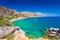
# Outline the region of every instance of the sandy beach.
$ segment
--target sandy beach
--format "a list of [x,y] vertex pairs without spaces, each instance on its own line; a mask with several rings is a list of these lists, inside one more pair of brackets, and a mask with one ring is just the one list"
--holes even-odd
[[13,22],[17,20],[25,19],[27,17],[22,18],[18,17],[20,18],[8,20],[11,22]]
[[42,17],[40,16],[33,16],[29,17],[19,17],[16,19],[12,19],[8,21],[13,22],[17,20],[21,20],[27,18],[31,18],[38,17]]

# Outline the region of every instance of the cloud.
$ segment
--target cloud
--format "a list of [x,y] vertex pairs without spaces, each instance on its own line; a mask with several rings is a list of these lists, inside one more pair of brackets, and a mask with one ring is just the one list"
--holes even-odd
[[56,14],[47,13],[35,12],[34,13],[39,15],[43,17],[45,16],[46,18],[46,16],[49,17],[60,16],[60,15]]

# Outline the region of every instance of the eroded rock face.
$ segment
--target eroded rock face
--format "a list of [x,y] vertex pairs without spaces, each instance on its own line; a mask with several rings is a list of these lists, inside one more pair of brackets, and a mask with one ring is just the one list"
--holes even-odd
[[6,37],[6,36],[10,34],[13,35],[14,35],[12,39],[13,40],[27,40],[29,39],[25,36],[25,32],[17,27],[10,26],[12,27],[7,26],[3,27],[1,25],[0,30],[0,40],[7,40]]
[[0,26],[0,38],[2,38],[9,34],[8,30],[9,31],[11,32],[10,29],[10,28],[11,27],[7,26],[2,27],[4,26]]

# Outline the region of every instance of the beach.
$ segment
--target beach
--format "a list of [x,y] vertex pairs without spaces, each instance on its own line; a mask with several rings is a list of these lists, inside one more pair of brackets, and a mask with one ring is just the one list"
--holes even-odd
[[19,17],[16,19],[12,19],[8,21],[13,22],[19,20],[27,18],[25,17],[21,18]]
[[19,18],[9,20],[10,22],[14,22],[15,21],[24,19],[29,18],[41,17],[43,16],[32,16],[30,17],[17,17]]

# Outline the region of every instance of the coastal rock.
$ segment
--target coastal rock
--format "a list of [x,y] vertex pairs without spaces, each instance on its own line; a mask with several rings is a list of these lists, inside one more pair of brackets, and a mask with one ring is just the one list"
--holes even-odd
[[49,37],[51,37],[55,38],[53,37],[60,38],[60,29],[58,28],[50,28],[46,30],[47,35],[46,33],[45,35]]
[[25,32],[17,27],[12,27],[14,26],[8,27],[10,26],[6,26],[4,27],[0,27],[1,28],[0,31],[0,40],[7,40],[6,37],[6,36],[10,34],[14,35],[13,39],[11,40],[27,40],[29,39],[25,36]]

